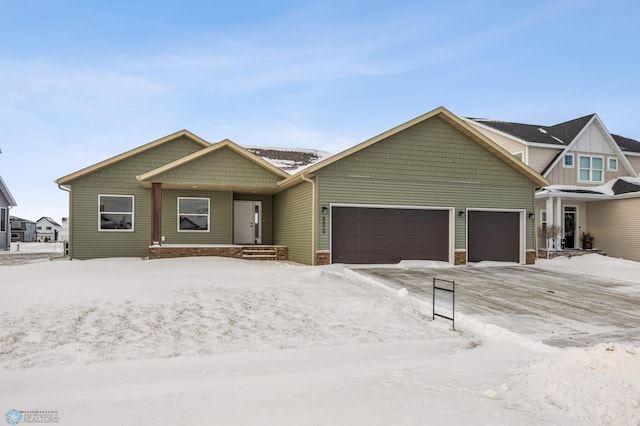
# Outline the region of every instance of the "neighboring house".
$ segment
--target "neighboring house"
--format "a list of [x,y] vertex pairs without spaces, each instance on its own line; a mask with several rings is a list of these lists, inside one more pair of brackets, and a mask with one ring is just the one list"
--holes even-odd
[[11,234],[11,242],[36,242],[36,223],[27,219],[25,219],[13,216],[10,216]]
[[10,250],[11,238],[11,234],[9,218],[10,216],[9,209],[17,205],[15,200],[1,177],[0,178],[0,250],[5,251]]
[[[555,224],[562,231],[548,242],[551,250],[583,249],[583,233],[590,233],[594,239],[593,246],[612,256],[640,261],[640,166],[640,142],[635,140],[610,133],[598,115],[592,114],[587,116],[550,126],[516,123],[474,118],[466,120],[484,134],[510,152],[516,157],[551,181],[551,185],[546,187],[536,195],[536,212],[538,227],[545,228]],[[545,238],[539,238],[538,244],[541,249],[547,246]]]
[[68,241],[69,239],[69,221],[67,217],[63,217],[61,221],[62,221],[62,230],[59,236],[59,240],[62,241]]
[[60,234],[62,230],[62,225],[58,224],[56,221],[49,217],[41,217],[36,223],[37,242],[55,242],[60,240]]
[[287,247],[289,260],[307,264],[346,263],[394,263],[406,259],[428,259],[458,264],[488,260],[534,263],[534,191],[550,183],[459,117],[440,107],[329,158],[314,154],[300,159],[292,176],[274,164],[292,167],[290,152],[269,148],[245,149],[228,140],[212,144],[184,130],[126,152],[58,179],[56,183],[70,195],[70,257],[81,259],[118,256],[157,257],[212,254],[240,257],[268,246]]

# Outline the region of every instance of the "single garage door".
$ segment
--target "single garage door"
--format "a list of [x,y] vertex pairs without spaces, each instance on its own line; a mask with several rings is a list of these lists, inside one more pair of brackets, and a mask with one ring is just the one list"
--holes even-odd
[[382,263],[396,263],[402,260],[428,260],[449,261],[449,210],[440,210],[397,208],[344,207],[333,206],[331,213],[331,250],[333,263],[371,264]]
[[484,211],[468,211],[468,262],[493,261],[499,261],[520,262],[520,213],[516,212]]

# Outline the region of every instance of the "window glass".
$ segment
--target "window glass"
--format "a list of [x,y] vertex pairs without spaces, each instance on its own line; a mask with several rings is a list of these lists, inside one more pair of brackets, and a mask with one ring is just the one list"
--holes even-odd
[[567,167],[573,167],[574,163],[574,159],[573,154],[566,154],[564,157],[564,165]]
[[123,196],[99,195],[99,230],[122,230],[133,231],[134,205],[134,196]]
[[178,230],[183,231],[209,231],[209,198],[178,198]]
[[4,208],[0,208],[0,232],[6,232],[6,209]]
[[608,161],[609,164],[608,165],[609,170],[616,171],[617,171],[618,168],[617,163],[617,159],[615,158],[609,158]]
[[585,156],[581,156],[580,159],[580,168],[590,168],[590,159],[592,158]]
[[580,156],[579,159],[579,163],[580,167],[579,172],[579,180],[589,182],[603,182],[603,172],[604,160],[602,157]]

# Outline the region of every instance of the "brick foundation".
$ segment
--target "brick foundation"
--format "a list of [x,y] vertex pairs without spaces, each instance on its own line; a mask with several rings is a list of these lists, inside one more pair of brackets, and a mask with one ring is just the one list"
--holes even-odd
[[326,250],[320,250],[316,252],[315,266],[316,265],[329,265],[331,260],[330,257],[330,251]]
[[466,254],[467,256],[466,250],[455,250],[454,255],[454,265],[465,265],[466,263]]
[[[186,257],[209,256],[225,257],[241,259],[260,260],[277,260],[284,261],[288,260],[288,247],[284,246],[149,246],[149,259],[156,259]],[[261,255],[262,250],[264,250],[264,255]]]
[[531,265],[531,264],[535,264],[536,258],[536,251],[534,250],[527,250],[526,253],[526,264]]

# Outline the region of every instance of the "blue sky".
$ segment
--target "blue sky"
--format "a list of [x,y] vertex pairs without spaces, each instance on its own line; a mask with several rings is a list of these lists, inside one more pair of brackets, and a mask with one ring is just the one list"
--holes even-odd
[[11,214],[31,219],[67,216],[67,194],[56,187],[55,179],[186,127],[211,143],[228,138],[239,144],[323,149],[335,153],[442,105],[459,115],[541,124],[553,124],[596,112],[611,132],[640,140],[640,3],[633,1],[436,1],[293,1],[247,2],[187,1],[178,2],[113,0],[102,2],[37,0],[26,2],[0,0],[0,161],[0,173],[19,204]]

